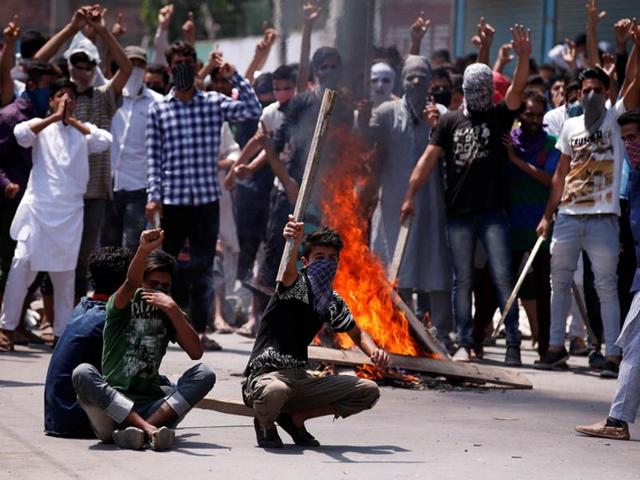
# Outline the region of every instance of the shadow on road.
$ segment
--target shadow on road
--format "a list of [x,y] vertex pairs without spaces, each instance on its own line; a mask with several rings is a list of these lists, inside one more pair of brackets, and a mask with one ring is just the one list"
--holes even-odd
[[8,380],[0,380],[0,387],[25,387],[44,386],[44,383],[28,382],[23,382]]
[[374,456],[391,455],[398,453],[410,452],[411,451],[401,447],[390,445],[354,446],[350,445],[324,445],[316,448],[310,449],[293,445],[287,445],[282,449],[266,449],[271,453],[279,455],[302,455],[306,449],[317,453],[324,453],[338,463],[396,463],[401,464],[424,463],[427,462],[411,461],[377,460],[370,460],[366,459],[352,460],[345,455],[351,453],[359,455],[370,455]]

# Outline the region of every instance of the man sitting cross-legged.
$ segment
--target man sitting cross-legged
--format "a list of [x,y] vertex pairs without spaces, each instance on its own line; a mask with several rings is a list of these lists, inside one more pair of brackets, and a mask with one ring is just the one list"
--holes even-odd
[[129,267],[126,280],[108,302],[103,338],[102,376],[93,365],[83,364],[74,369],[72,378],[80,404],[86,412],[98,438],[104,442],[114,441],[121,448],[142,449],[146,439],[153,450],[165,450],[171,447],[174,436],[173,428],[182,420],[188,411],[212,389],[215,379],[213,371],[204,364],[198,364],[186,371],[174,387],[161,388],[159,367],[169,341],[177,342],[193,360],[201,358],[203,353],[199,338],[175,302],[168,294],[171,290],[175,259],[163,251],[157,250],[164,238],[163,229],[145,230],[141,235],[139,247]]
[[[389,355],[377,346],[368,334],[359,329],[345,303],[333,289],[332,284],[337,270],[342,241],[335,231],[325,227],[305,238],[302,258],[303,270],[298,273],[295,254],[289,261],[282,282],[277,284],[276,289],[264,313],[250,359],[245,371],[247,378],[244,384],[243,395],[246,404],[254,408],[256,417],[254,423],[259,447],[280,449],[283,445],[274,423],[278,423],[299,446],[319,446],[319,442],[305,429],[304,422],[311,418],[328,415],[344,418],[372,407],[379,398],[379,389],[374,382],[349,376],[312,377],[306,371],[307,347],[325,322],[338,332],[346,332],[380,369],[386,367],[389,361]],[[294,221],[290,214],[283,236],[294,241],[294,252],[300,246],[304,223]]]

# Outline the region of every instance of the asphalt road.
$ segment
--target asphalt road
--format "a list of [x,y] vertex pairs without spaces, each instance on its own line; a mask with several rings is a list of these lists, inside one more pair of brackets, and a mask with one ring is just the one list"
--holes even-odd
[[[72,440],[49,437],[43,434],[43,385],[50,354],[50,349],[18,347],[16,353],[0,355],[0,479],[171,479],[184,480],[232,478],[237,479],[343,479],[560,479],[564,480],[606,478],[619,480],[640,478],[640,442],[640,429],[632,425],[632,442],[619,442],[582,437],[573,431],[574,424],[594,422],[605,416],[615,388],[615,381],[601,379],[586,370],[586,359],[572,359],[573,370],[569,372],[538,372],[526,367],[521,370],[534,383],[534,391],[522,391],[494,388],[441,388],[418,390],[384,387],[380,401],[372,410],[345,420],[315,419],[307,427],[324,445],[314,450],[297,448],[290,444],[280,451],[265,451],[257,448],[250,418],[194,409],[178,428],[175,449],[169,452],[126,451],[91,440]],[[240,375],[252,345],[251,341],[235,335],[216,336],[226,350],[205,354],[204,361],[215,369],[218,380],[211,396],[240,400]],[[182,351],[171,349],[163,361],[162,372],[174,380],[192,363]],[[489,361],[500,361],[505,350],[498,347],[489,349]],[[531,364],[536,356],[529,349],[524,356],[525,363]],[[282,432],[286,444],[291,440]]]

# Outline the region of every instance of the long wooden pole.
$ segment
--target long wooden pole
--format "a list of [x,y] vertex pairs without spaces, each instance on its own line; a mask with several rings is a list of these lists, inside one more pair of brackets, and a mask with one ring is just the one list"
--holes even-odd
[[388,278],[389,282],[394,283],[397,279],[406,247],[411,226],[411,217],[409,217],[401,224],[399,232],[393,257],[388,270]]
[[[326,88],[323,98],[314,133],[308,156],[302,181],[297,198],[293,216],[296,221],[302,221],[311,196],[328,128],[330,118],[334,105],[337,92]],[[288,239],[285,245],[278,272],[277,278],[277,282],[281,282],[283,278],[286,268],[294,252],[294,244],[292,239]]]
[[509,298],[505,307],[502,312],[500,319],[492,334],[494,340],[497,336],[501,327],[504,322],[509,311],[514,302],[528,272],[541,246],[544,241],[544,237],[540,236],[532,249]]

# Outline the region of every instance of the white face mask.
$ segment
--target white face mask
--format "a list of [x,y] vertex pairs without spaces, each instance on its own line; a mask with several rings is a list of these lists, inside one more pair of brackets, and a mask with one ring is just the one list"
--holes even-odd
[[378,63],[372,66],[370,79],[371,91],[371,99],[376,107],[381,103],[390,99],[393,89],[395,78],[395,71],[388,65],[384,63]]
[[127,96],[132,97],[138,96],[142,87],[145,73],[145,69],[138,67],[134,67],[123,89],[123,93]]

